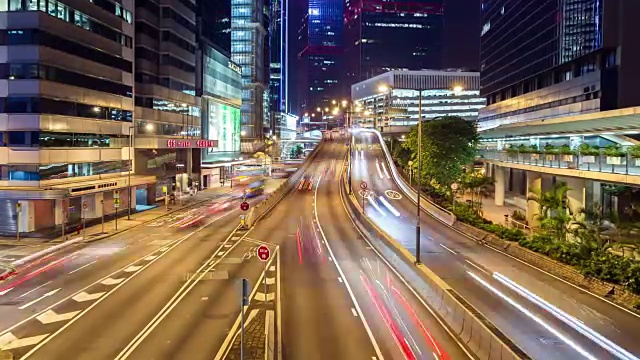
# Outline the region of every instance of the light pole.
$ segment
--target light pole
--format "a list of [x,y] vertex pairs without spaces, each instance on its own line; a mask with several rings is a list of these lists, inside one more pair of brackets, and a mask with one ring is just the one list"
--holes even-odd
[[[128,183],[128,213],[127,220],[131,220],[131,178],[133,164],[132,153],[132,148],[134,145],[133,135],[135,134],[135,126],[131,126],[128,128],[129,132],[129,160]],[[117,217],[117,209],[116,211],[116,219]]]
[[418,117],[418,166],[417,173],[418,171],[417,184],[417,210],[416,233],[416,265],[421,264],[420,257],[420,247],[421,243],[420,239],[421,231],[421,209],[420,205],[421,199],[421,177],[422,155],[421,151],[422,141],[422,89],[419,90]]

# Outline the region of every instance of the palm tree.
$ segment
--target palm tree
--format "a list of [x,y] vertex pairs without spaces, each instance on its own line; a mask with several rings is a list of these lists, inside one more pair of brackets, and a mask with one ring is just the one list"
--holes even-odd
[[477,213],[481,215],[482,209],[482,194],[486,192],[488,186],[494,183],[492,178],[485,176],[480,172],[476,171],[472,172],[464,173],[460,182],[461,188],[460,190],[471,190],[471,201],[472,207]]
[[566,241],[576,218],[570,206],[566,194],[570,189],[565,182],[559,182],[552,185],[551,191],[543,192],[539,189],[531,189],[530,193],[527,198],[527,201],[533,201],[539,204],[539,211],[536,217],[540,222],[540,228],[550,233],[558,241]]

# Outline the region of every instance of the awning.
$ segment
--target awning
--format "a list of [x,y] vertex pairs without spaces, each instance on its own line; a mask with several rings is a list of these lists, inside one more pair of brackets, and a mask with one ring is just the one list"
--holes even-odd
[[510,124],[499,126],[495,128],[480,132],[481,139],[496,139],[523,136],[565,135],[596,134],[608,132],[613,133],[635,133],[640,131],[640,107],[633,107],[623,109],[585,114],[581,115]]

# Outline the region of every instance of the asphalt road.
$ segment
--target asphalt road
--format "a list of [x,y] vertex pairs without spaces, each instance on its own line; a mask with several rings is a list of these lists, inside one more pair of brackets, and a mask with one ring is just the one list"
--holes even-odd
[[[592,358],[597,359],[611,359],[617,358],[596,343],[597,334],[586,335],[585,328],[589,328],[633,354],[640,354],[640,345],[634,331],[640,327],[640,317],[487,247],[478,244],[452,230],[423,211],[421,215],[421,260],[482,313],[533,358],[556,359]],[[359,134],[354,138],[358,151],[354,151],[353,174],[353,187],[358,189],[362,180],[366,181],[369,188],[375,195],[365,201],[368,216],[411,251],[415,251],[416,204],[404,196],[393,180],[377,139],[371,135]],[[547,303],[536,304],[531,300],[531,294],[524,296],[513,287],[505,285],[509,279],[540,298]],[[576,319],[571,326],[552,314],[555,308],[549,308],[549,304]],[[505,276],[507,280],[499,281],[497,273]]]
[[32,358],[53,359],[113,359],[153,318],[183,286],[190,275],[196,272],[210,257],[218,252],[222,242],[238,224],[239,200],[227,200],[228,207],[222,208],[220,199],[202,204],[195,208],[181,211],[155,222],[132,229],[110,238],[69,248],[54,254],[40,263],[33,265],[33,275],[24,269],[18,277],[11,278],[11,290],[0,297],[0,319],[2,327],[0,331],[0,349],[10,351],[16,359]]

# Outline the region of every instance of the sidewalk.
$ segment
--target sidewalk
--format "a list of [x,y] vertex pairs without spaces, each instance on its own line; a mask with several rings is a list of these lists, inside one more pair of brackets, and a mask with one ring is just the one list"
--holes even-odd
[[[127,220],[127,215],[120,216],[117,221],[118,229],[115,229],[116,220],[105,221],[103,230],[102,224],[95,225],[86,227],[84,235],[86,241],[93,241],[114,235],[145,223],[150,222],[162,216],[176,212],[202,202],[208,201],[217,197],[230,191],[229,187],[218,187],[198,192],[195,196],[185,196],[181,205],[178,203],[170,205],[168,211],[163,202],[151,209],[132,214],[131,220]],[[66,241],[78,240],[82,240],[82,231],[79,236],[76,231],[54,239],[32,238],[21,238],[19,242],[14,238],[0,238],[0,268],[2,263],[11,263],[25,257],[45,250],[56,245],[60,245]],[[0,269],[0,276],[2,272]]]
[[[127,220],[126,213],[118,218],[116,231],[115,227],[115,220],[104,221],[104,232],[101,222],[95,225],[87,226],[84,233],[84,241],[94,241],[109,237],[145,223],[149,223],[163,216],[168,215],[197,204],[211,200],[233,191],[229,186],[210,188],[199,192],[193,196],[185,195],[182,199],[182,205],[178,198],[175,204],[168,205],[169,211],[163,203],[158,203],[156,207],[143,211],[131,214],[131,220]],[[83,232],[78,235],[76,231],[53,239],[21,237],[19,242],[14,238],[0,237],[0,278],[4,270],[13,263],[29,256],[43,252],[55,246],[68,242],[77,242],[82,241]],[[265,186],[265,194],[273,192],[287,179],[267,179]]]
[[[495,205],[495,201],[492,193],[490,196],[482,196],[482,216],[486,219],[491,221],[496,224],[505,225],[505,215],[510,215],[515,211],[526,212],[526,210],[520,208],[514,205],[505,202],[504,206]],[[457,196],[456,202],[464,202],[472,200],[470,194],[466,193],[462,196]]]

